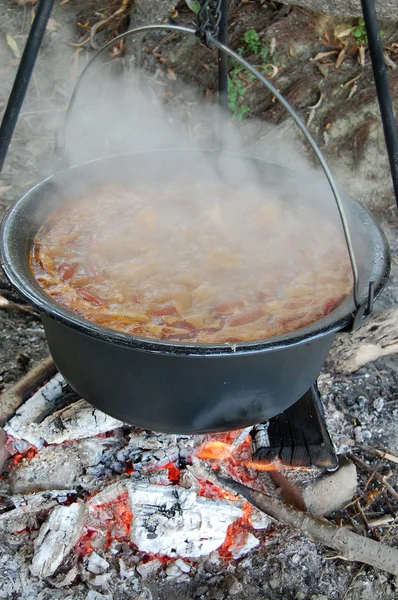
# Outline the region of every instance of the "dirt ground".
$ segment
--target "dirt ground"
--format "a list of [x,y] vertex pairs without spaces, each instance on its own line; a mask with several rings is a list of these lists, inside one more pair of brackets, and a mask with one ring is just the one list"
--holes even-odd
[[[398,298],[398,254],[397,221],[368,56],[363,69],[358,62],[358,45],[351,37],[345,47],[335,35],[336,27],[341,32],[352,24],[314,16],[298,9],[278,14],[270,4],[259,2],[233,2],[231,8],[231,43],[237,49],[243,46],[243,54],[253,60],[253,53],[242,40],[245,31],[254,29],[260,33],[260,42],[268,48],[268,61],[281,69],[273,82],[288,98],[307,122],[311,115],[310,129],[345,187],[371,209],[381,224],[391,245],[392,275],[387,289],[376,305],[377,312],[396,305]],[[357,600],[398,598],[398,583],[393,577],[374,569],[343,561],[325,548],[286,528],[274,526],[260,550],[245,558],[217,568],[209,564],[188,583],[151,582],[140,596],[127,591],[122,581],[114,580],[109,588],[97,591],[115,600],[128,598],[161,600],[195,598],[214,600],[233,597],[237,600]],[[24,105],[0,182],[0,216],[6,211],[11,202],[53,170],[54,132],[60,127],[74,81],[94,51],[87,42],[79,47],[88,28],[114,11],[120,3],[95,0],[83,4],[75,0],[57,2],[27,99]],[[319,382],[330,432],[338,450],[345,453],[356,441],[398,452],[398,360],[393,356],[376,362],[349,376],[336,373],[326,365]],[[39,318],[16,310],[0,310],[0,393],[49,353]],[[241,126],[249,145],[259,142],[270,155],[270,141],[262,137],[269,124],[291,136],[291,124],[268,92],[239,72],[233,71],[231,75],[236,96],[232,109],[238,117],[245,113]],[[5,105],[31,21],[32,4],[0,0],[0,111]],[[214,96],[215,57],[202,48],[194,56],[188,45],[165,43],[160,52],[163,62],[176,76],[197,85],[208,99]],[[67,592],[55,589],[46,581],[32,581],[36,595],[25,593],[18,579],[18,567],[33,550],[16,541],[13,547],[5,547],[0,539],[4,557],[8,556],[13,566],[11,570],[3,563],[3,577],[15,582],[11,598],[86,598],[88,590],[85,583],[78,582]],[[390,60],[398,62],[394,40],[398,41],[398,29],[395,24],[383,24],[384,43],[391,47]],[[99,34],[98,41],[104,41],[128,24],[128,13],[114,20]],[[22,301],[0,273],[0,295],[16,302]],[[389,544],[398,547],[398,537],[394,527],[381,533]],[[173,18],[178,22],[191,23],[194,16],[183,8]],[[371,509],[376,516],[386,512],[385,500],[380,499]],[[389,71],[393,92],[398,84],[396,72],[392,67]],[[255,118],[265,126],[254,134],[250,126]],[[151,68],[158,68],[159,57],[148,54]],[[361,474],[359,489],[363,490],[367,478]],[[339,69],[334,63],[345,48]],[[333,53],[314,61],[318,53]],[[233,589],[231,580],[243,584]],[[270,54],[274,39],[277,48]],[[321,98],[321,105],[311,111]],[[117,56],[120,48],[112,52]]]

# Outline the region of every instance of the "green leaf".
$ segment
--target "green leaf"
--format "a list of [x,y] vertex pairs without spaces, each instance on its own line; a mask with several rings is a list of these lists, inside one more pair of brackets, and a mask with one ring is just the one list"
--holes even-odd
[[361,37],[362,37],[363,33],[361,29],[358,27],[356,27],[353,32],[354,37],[358,38]]

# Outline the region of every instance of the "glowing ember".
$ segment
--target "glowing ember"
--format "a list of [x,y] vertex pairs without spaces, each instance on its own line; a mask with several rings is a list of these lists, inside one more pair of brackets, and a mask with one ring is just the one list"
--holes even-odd
[[250,516],[252,511],[252,507],[246,501],[243,506],[243,511],[244,513],[241,519],[237,520],[228,527],[226,538],[224,544],[218,549],[219,555],[226,559],[234,558],[232,557],[231,546],[244,545],[246,538],[246,533],[252,530],[250,522]]
[[129,504],[127,491],[112,501],[105,504],[95,506],[91,508],[89,518],[83,535],[75,547],[75,553],[80,555],[89,553],[101,546],[108,548],[113,540],[129,540],[132,515]]
[[25,452],[21,453],[17,453],[13,455],[7,468],[9,470],[21,463],[23,460],[32,458],[37,454],[38,450],[32,447]]

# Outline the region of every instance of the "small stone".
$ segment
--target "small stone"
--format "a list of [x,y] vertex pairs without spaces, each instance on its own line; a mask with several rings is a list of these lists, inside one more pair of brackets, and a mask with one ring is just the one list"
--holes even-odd
[[194,593],[195,597],[205,596],[204,595],[209,591],[209,587],[205,585],[202,585],[197,588]]
[[87,568],[91,573],[96,574],[101,574],[109,568],[109,563],[95,552],[91,552],[88,563]]
[[307,511],[317,516],[324,516],[340,509],[348,503],[356,493],[357,487],[357,475],[356,468],[353,462],[345,458],[340,458],[338,470],[332,473],[324,475],[312,483],[307,484],[302,491],[302,497]]
[[274,590],[281,586],[281,582],[278,576],[272,576],[268,581],[269,586]]
[[358,426],[354,428],[353,432],[355,441],[358,443],[362,443],[364,442],[364,438],[362,430],[362,427]]
[[365,396],[361,395],[357,398],[357,402],[361,408],[367,405],[369,401],[368,400]]
[[385,399],[380,397],[373,402],[373,406],[376,411],[380,413],[381,412],[383,408],[385,403]]
[[230,596],[234,596],[242,592],[243,588],[242,584],[236,577],[232,575],[228,575],[225,579],[225,585]]
[[[144,563],[142,563],[136,567],[137,572],[140,574],[143,580],[146,580],[156,573],[160,568],[162,564],[160,560],[155,559]],[[180,572],[179,574],[181,574],[181,570]]]
[[294,598],[294,600],[306,600],[307,596],[308,595],[303,592],[297,592]]

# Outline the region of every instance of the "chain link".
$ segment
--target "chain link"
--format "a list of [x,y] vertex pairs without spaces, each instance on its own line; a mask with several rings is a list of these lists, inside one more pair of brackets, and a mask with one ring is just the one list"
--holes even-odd
[[210,36],[216,38],[217,38],[219,31],[219,26],[221,18],[221,6],[222,0],[200,0],[200,4],[201,6],[197,14],[197,28],[195,34],[208,48],[210,45]]

